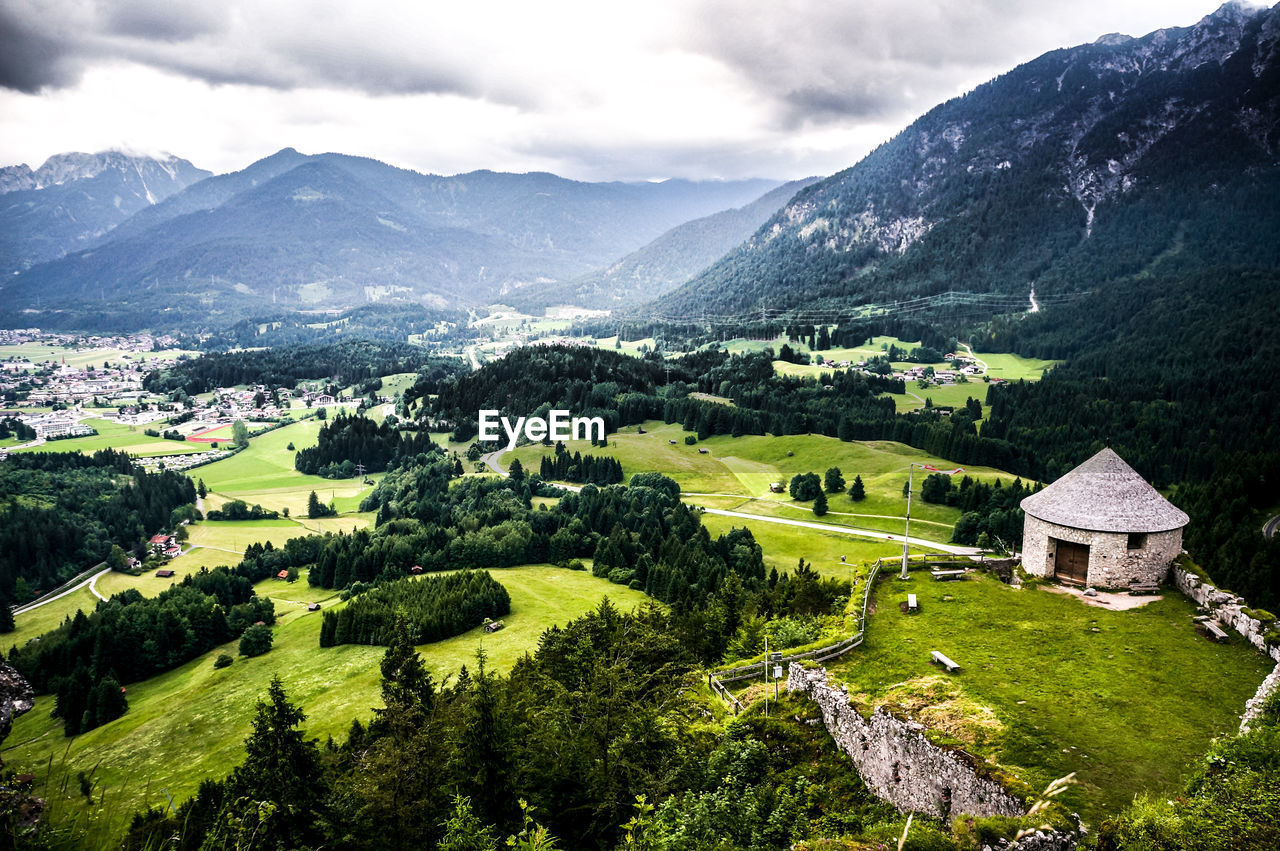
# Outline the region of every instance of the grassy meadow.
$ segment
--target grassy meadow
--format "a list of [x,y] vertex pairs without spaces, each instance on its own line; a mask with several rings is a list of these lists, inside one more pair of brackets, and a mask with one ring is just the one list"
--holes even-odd
[[0,360],[25,359],[36,365],[48,361],[61,365],[65,358],[66,365],[74,367],[100,366],[105,362],[116,364],[122,361],[135,364],[163,359],[171,359],[184,354],[195,356],[198,352],[176,349],[153,352],[127,352],[112,348],[75,348],[36,343],[0,345]]
[[[602,449],[584,441],[569,441],[565,448],[585,454],[610,455],[620,461],[627,477],[639,472],[658,471],[675,479],[693,503],[765,515],[812,520],[811,502],[797,503],[786,494],[769,493],[770,482],[788,482],[793,475],[812,471],[822,476],[831,465],[840,468],[848,484],[858,475],[862,476],[867,499],[855,503],[843,494],[828,495],[829,512],[821,522],[902,534],[907,503],[901,492],[908,479],[908,463],[915,462],[950,468],[952,463],[903,444],[888,441],[848,442],[820,435],[712,437],[691,446],[684,445],[685,432],[680,425],[651,421],[644,423],[645,434],[639,434],[634,425],[609,436],[609,445]],[[912,536],[946,542],[960,513],[955,507],[927,504],[918,498],[921,477],[928,474],[916,470],[916,497],[912,504]],[[553,448],[529,444],[502,456],[502,464],[518,458],[527,471],[538,471],[540,457],[554,453]],[[984,481],[1000,479],[1009,484],[1015,477],[993,468],[970,467],[965,472]]]
[[[324,503],[332,502],[341,513],[355,512],[374,485],[363,485],[358,478],[337,480],[300,474],[294,467],[294,457],[297,450],[315,445],[323,421],[312,418],[268,432],[252,439],[248,448],[227,459],[193,470],[190,476],[203,480],[211,494],[207,507],[215,507],[231,499],[240,499],[250,504],[260,504],[265,508],[280,511],[286,508],[299,520],[304,520],[310,492],[314,490]],[[368,477],[376,482],[380,473]]]
[[[311,737],[343,737],[355,717],[367,721],[379,700],[379,664],[384,648],[349,645],[320,649],[318,637],[322,614],[305,612],[305,603],[319,601],[325,609],[340,604],[330,591],[310,588],[304,580],[293,584],[267,579],[257,589],[274,600],[279,618],[272,651],[252,659],[238,657],[232,666],[216,671],[212,660],[220,653],[237,654],[234,642],[216,649],[172,671],[128,687],[129,711],[122,718],[69,740],[62,735],[60,723],[49,718],[52,697],[38,697],[35,708],[17,721],[3,751],[7,765],[36,773],[39,792],[62,818],[85,809],[74,775],[81,770],[93,777],[103,816],[117,832],[138,809],[166,805],[165,789],[179,802],[192,794],[202,778],[223,776],[241,760],[254,706],[273,675],[280,675],[291,698],[307,712],[306,731]],[[511,594],[512,608],[503,631],[486,635],[480,627],[460,636],[418,648],[438,681],[456,675],[463,665],[475,665],[475,652],[483,645],[492,669],[507,671],[524,653],[534,650],[541,632],[594,608],[605,595],[625,610],[649,600],[645,595],[578,571],[537,565],[492,571]]]
[[127,451],[132,455],[145,457],[182,454],[208,451],[210,447],[205,443],[168,440],[147,435],[143,431],[148,428],[161,431],[168,427],[161,422],[143,425],[127,425],[100,418],[89,418],[82,421],[84,425],[94,428],[99,434],[90,436],[51,441],[37,446],[14,451],[23,452],[69,452],[74,451],[89,453],[109,448]]
[[[970,576],[967,581],[941,583],[916,573],[908,584],[885,578],[878,584],[866,644],[827,665],[833,676],[848,684],[852,700],[864,710],[877,705],[892,705],[968,749],[1009,767],[1038,790],[1074,770],[1081,784],[1064,793],[1063,802],[1090,822],[1124,807],[1140,789],[1172,793],[1181,785],[1186,768],[1204,753],[1213,737],[1235,732],[1243,705],[1272,667],[1268,660],[1237,638],[1224,646],[1207,642],[1193,627],[1194,604],[1174,592],[1132,611],[1114,611],[1087,605],[1075,597],[1038,588],[1015,590],[985,575]],[[937,649],[963,667],[950,675],[930,664],[930,651]],[[908,592],[917,594],[922,612],[908,616],[898,609]]]

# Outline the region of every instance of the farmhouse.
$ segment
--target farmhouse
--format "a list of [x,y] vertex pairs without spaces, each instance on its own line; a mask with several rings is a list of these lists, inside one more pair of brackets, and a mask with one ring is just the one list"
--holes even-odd
[[1165,577],[1173,560],[1181,552],[1183,528],[1189,517],[1166,500],[1109,447],[1104,449],[1057,481],[1020,502],[1025,513],[1023,567],[1028,573],[1070,584],[1107,588],[1159,584]]

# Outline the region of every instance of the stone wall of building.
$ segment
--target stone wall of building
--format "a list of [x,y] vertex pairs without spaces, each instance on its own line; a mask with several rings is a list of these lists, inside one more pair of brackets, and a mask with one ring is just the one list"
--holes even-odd
[[1024,523],[1023,566],[1032,576],[1053,577],[1056,552],[1054,539],[1089,545],[1090,549],[1088,584],[1100,588],[1126,588],[1132,581],[1163,583],[1171,564],[1181,551],[1182,529],[1147,534],[1143,548],[1134,550],[1128,549],[1128,534],[1075,529],[1047,522],[1027,514]]
[[791,664],[787,687],[793,692],[806,695],[819,705],[825,726],[841,750],[851,757],[867,788],[902,811],[922,813],[949,821],[954,814],[1020,816],[1026,813],[1025,805],[998,783],[977,773],[971,756],[933,744],[925,737],[923,725],[897,718],[881,707],[868,718],[863,716],[849,703],[847,689],[830,686],[825,668],[808,669],[799,664]]

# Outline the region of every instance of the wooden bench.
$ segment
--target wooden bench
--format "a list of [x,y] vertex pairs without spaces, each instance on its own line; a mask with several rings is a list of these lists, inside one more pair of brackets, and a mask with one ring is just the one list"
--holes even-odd
[[907,601],[907,608],[909,612],[914,612],[919,611],[919,606],[917,596],[913,593],[909,593]]
[[935,570],[931,571],[932,578],[937,581],[950,581],[963,579],[966,573],[964,569],[956,570]]
[[1216,622],[1206,622],[1204,626],[1207,636],[1213,641],[1220,643],[1228,641],[1228,635]]
[[1159,589],[1158,583],[1150,582],[1132,582],[1129,586],[1129,594],[1153,594],[1158,593]]
[[931,658],[932,662],[943,667],[949,672],[954,672],[960,670],[960,666],[944,654],[934,649],[931,653]]

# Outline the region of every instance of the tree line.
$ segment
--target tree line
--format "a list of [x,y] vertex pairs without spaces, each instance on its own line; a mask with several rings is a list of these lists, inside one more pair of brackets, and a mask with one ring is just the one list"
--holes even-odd
[[120,699],[121,686],[148,678],[178,666],[234,638],[256,622],[275,623],[273,601],[255,596],[251,577],[224,568],[204,569],[150,599],[133,588],[100,602],[90,615],[80,612],[34,642],[10,649],[9,662],[38,692],[55,694],[54,715],[63,719],[65,735],[75,735],[123,714],[128,704]]
[[195,501],[195,487],[186,476],[174,471],[147,472],[135,466],[127,453],[106,448],[91,455],[77,453],[26,453],[10,455],[0,467],[0,602],[23,601],[57,585],[107,557],[113,545],[141,552],[147,537],[172,524],[174,511]]
[[408,619],[410,641],[415,645],[437,641],[460,634],[479,625],[486,619],[497,619],[510,613],[510,597],[505,588],[487,572],[465,570],[439,577],[407,578],[383,583],[350,598],[348,604],[340,609],[325,611],[319,640],[321,648],[343,644],[390,645],[395,639],[397,618]]

